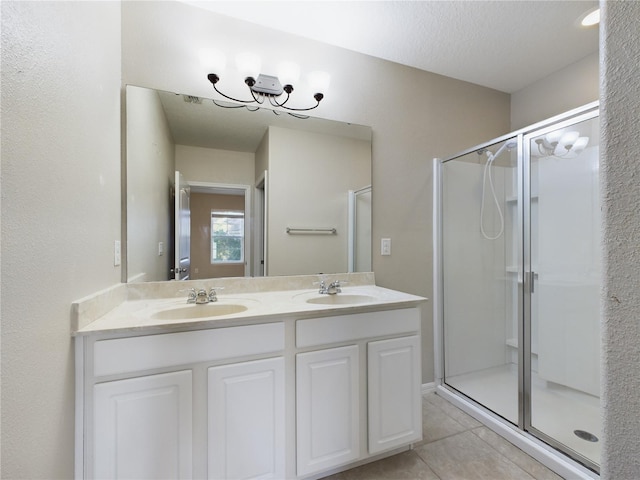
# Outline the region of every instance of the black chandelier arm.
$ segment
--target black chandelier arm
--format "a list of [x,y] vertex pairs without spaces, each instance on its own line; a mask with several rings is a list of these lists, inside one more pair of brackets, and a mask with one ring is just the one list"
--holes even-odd
[[238,108],[243,108],[246,106],[244,105],[225,105],[217,102],[216,99],[212,99],[212,102],[217,106],[223,108],[227,108],[231,109]]
[[[278,103],[275,99],[271,99],[271,104],[274,106],[280,107],[287,110],[294,111],[309,111],[314,109],[318,107],[321,101],[316,98],[317,103],[314,106],[306,108],[294,108],[284,105],[288,99],[289,98],[282,103]],[[315,95],[319,95],[321,94],[317,94]]]
[[273,96],[272,95],[269,99],[271,105],[273,106],[286,108],[288,108],[283,106],[286,104],[290,97],[290,95],[288,92],[287,95],[284,101],[281,103],[278,102],[277,97]]
[[232,97],[225,94],[218,89],[217,90],[216,84],[219,80],[218,75],[214,73],[210,73],[207,77],[211,83],[215,91],[222,96],[230,100],[241,103],[245,104],[260,103],[260,104],[264,102],[257,99],[254,93],[251,89],[251,85],[255,82],[252,77],[246,77],[245,82],[248,86],[253,98],[252,100],[243,100]]
[[253,107],[249,104],[241,105],[226,105],[219,103],[214,99],[212,99],[212,102],[217,106],[223,108],[233,109],[240,108],[245,108],[250,111],[255,112],[253,111],[257,111],[261,108],[257,106]]

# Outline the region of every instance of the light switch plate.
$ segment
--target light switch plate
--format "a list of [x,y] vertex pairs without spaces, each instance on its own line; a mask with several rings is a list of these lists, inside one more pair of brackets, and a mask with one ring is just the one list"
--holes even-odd
[[120,266],[121,264],[121,242],[117,239],[114,243],[114,266]]
[[381,241],[381,255],[385,255],[386,256],[391,255],[391,239],[389,238],[382,238]]

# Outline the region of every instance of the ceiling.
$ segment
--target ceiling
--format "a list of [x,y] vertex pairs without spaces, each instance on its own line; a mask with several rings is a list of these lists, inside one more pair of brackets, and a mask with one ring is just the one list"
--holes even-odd
[[[251,112],[244,108],[220,108],[210,100],[187,95],[182,95],[169,92],[157,91],[175,144],[242,152],[255,153],[268,127],[275,126],[292,130],[301,130],[320,134],[347,137],[362,140],[371,141],[371,127],[311,117],[302,122],[288,114],[274,115],[271,109],[261,109]],[[232,106],[234,104],[217,100],[218,105]],[[127,86],[127,93],[130,89],[145,90],[141,87]]]
[[330,1],[305,0],[291,1],[188,1],[183,2],[225,15],[398,63],[503,91],[513,93],[548,75],[598,51],[598,27],[579,27],[579,17],[597,6],[598,1],[560,0],[498,0]]

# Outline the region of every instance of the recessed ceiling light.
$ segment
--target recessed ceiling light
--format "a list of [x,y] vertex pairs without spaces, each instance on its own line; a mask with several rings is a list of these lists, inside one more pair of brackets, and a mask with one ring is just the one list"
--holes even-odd
[[580,22],[581,25],[586,27],[595,25],[600,22],[600,9],[596,8],[584,14]]

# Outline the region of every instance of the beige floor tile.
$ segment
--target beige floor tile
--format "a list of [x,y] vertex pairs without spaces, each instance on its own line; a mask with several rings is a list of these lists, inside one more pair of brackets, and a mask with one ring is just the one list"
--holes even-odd
[[533,480],[534,478],[518,466],[470,431],[465,432],[417,447],[415,451],[442,480]]
[[427,443],[463,432],[469,429],[450,416],[442,409],[427,401],[423,401],[422,410],[423,420],[423,443]]
[[439,480],[439,478],[423,461],[414,451],[408,451],[397,455],[333,475],[325,478],[325,480]]
[[464,427],[468,429],[476,428],[483,425],[478,421],[435,393],[431,393],[423,396],[424,400],[436,406],[441,409]]
[[472,430],[473,433],[486,442],[500,453],[508,458],[538,480],[562,480],[562,478],[533,458],[491,430],[483,426],[476,429]]

